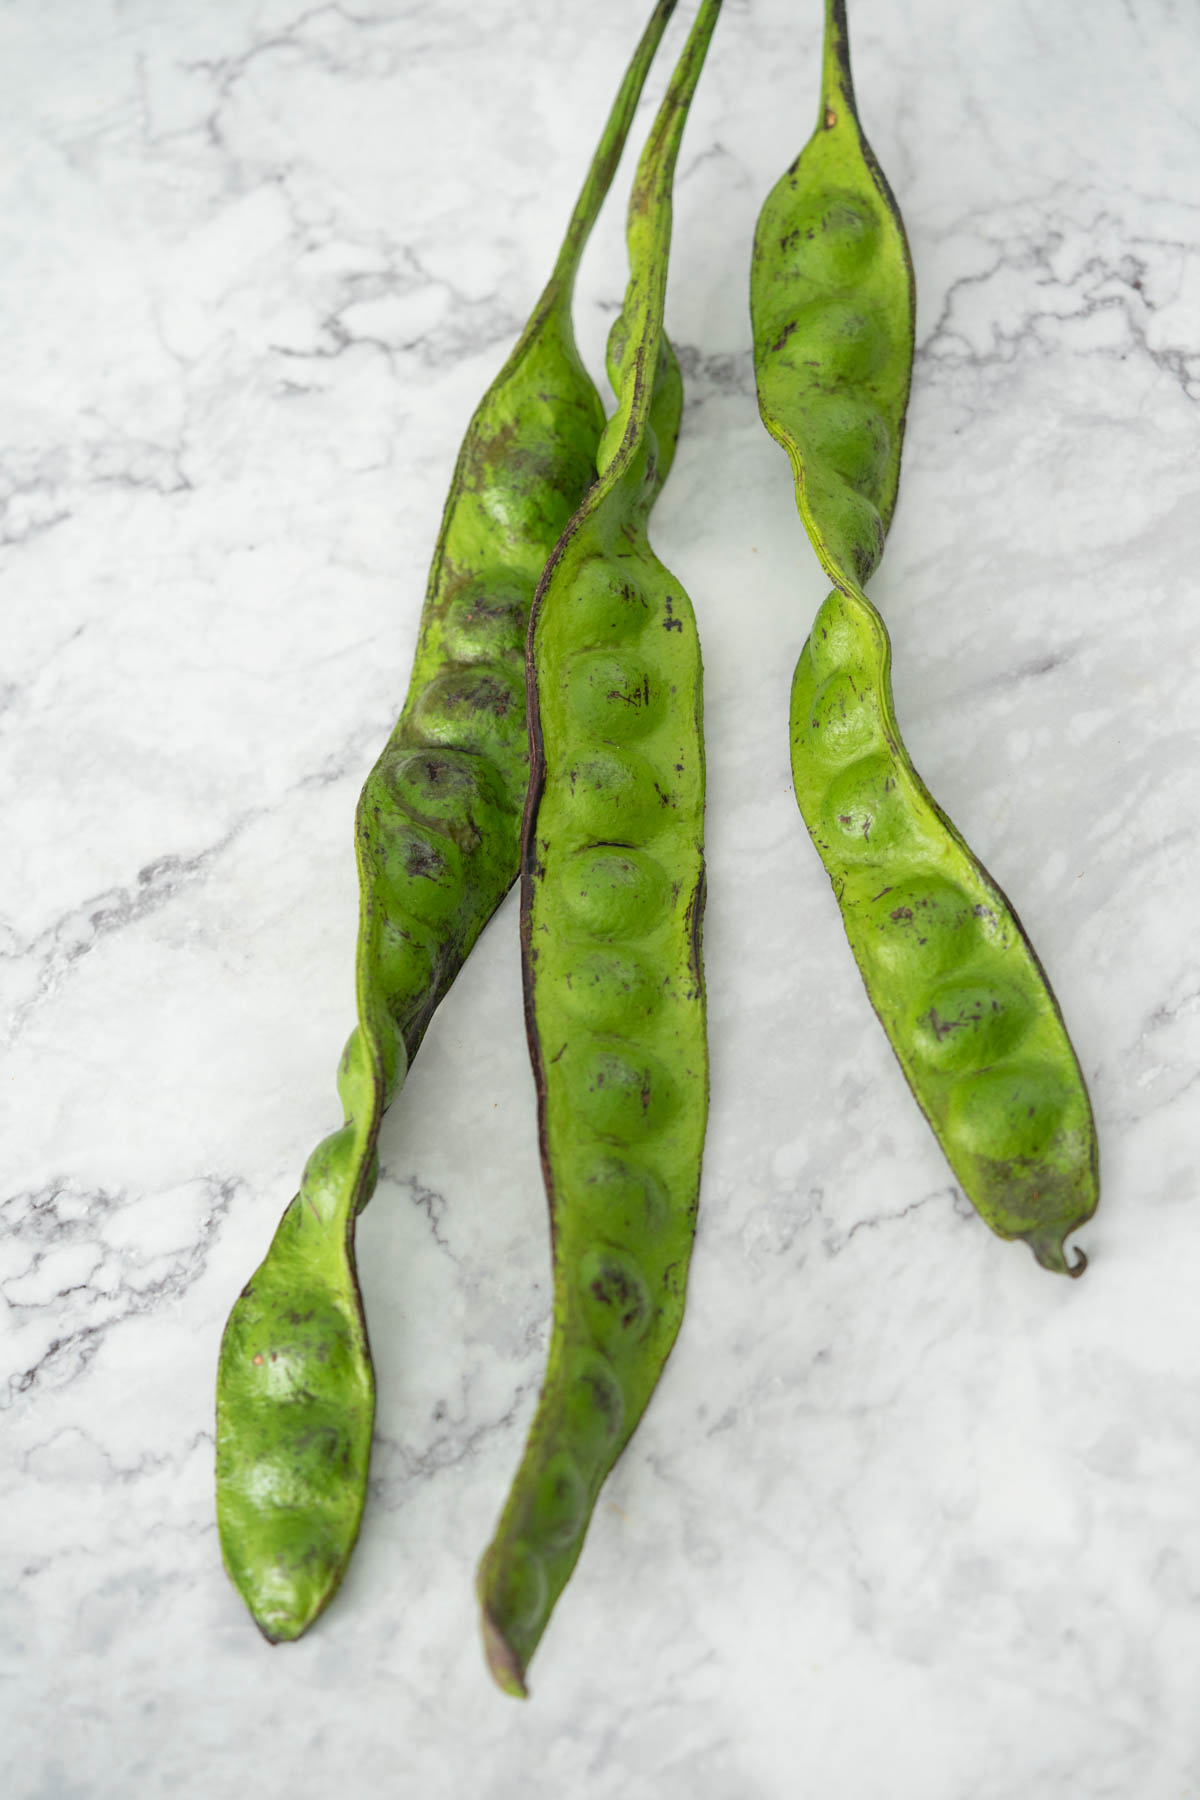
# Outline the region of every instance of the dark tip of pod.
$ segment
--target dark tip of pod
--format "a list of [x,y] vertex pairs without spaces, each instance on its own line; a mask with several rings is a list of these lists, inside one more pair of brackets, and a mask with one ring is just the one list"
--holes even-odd
[[1088,1258],[1081,1248],[1074,1247],[1074,1261],[1068,1261],[1062,1236],[1046,1235],[1031,1233],[1024,1237],[1040,1265],[1048,1270],[1076,1279],[1082,1275],[1088,1266]]
[[488,1604],[485,1600],[482,1605],[482,1632],[487,1663],[491,1675],[502,1690],[513,1697],[528,1698],[524,1666]]

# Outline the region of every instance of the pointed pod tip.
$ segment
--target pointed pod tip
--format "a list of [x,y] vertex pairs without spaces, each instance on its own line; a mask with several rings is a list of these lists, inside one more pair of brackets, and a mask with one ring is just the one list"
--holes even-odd
[[277,1601],[264,1605],[260,1595],[252,1595],[241,1589],[241,1595],[262,1637],[272,1646],[294,1642],[303,1636],[316,1620],[330,1596],[326,1593],[314,1604],[311,1599],[299,1600],[293,1608],[282,1607]]
[[485,1601],[482,1606],[481,1621],[486,1660],[490,1673],[502,1691],[514,1697],[524,1699],[528,1698],[524,1665],[490,1608]]
[[220,1525],[225,1569],[263,1639],[273,1646],[294,1642],[304,1636],[320,1617],[338,1589],[353,1543],[338,1539],[332,1545],[316,1536],[310,1520],[301,1522],[301,1533],[285,1542],[278,1533],[279,1518],[237,1507],[231,1517],[228,1494],[218,1494]]

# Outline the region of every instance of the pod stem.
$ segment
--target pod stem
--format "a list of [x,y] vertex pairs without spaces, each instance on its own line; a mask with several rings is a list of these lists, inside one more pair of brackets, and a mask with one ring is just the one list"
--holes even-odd
[[581,257],[617,169],[650,66],[678,0],[658,0],[627,68],[572,213],[544,298],[552,303],[569,306]]
[[[678,153],[690,107],[723,0],[703,0],[639,160],[630,198],[627,222],[627,244],[631,276],[625,299],[624,313],[630,347],[617,398],[617,407],[604,437],[607,444],[614,446],[609,462],[630,461],[640,446],[649,414],[661,339],[673,214],[673,186]],[[608,466],[601,457],[600,473]]]
[[845,113],[853,123],[857,115],[849,53],[848,31],[845,0],[826,0],[821,89],[821,106],[817,128],[834,129]]

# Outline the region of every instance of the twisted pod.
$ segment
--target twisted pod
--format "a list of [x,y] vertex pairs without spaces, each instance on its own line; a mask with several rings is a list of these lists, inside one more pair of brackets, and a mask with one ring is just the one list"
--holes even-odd
[[765,201],[757,226],[750,285],[757,393],[764,423],[791,458],[801,518],[834,590],[823,605],[796,667],[789,713],[796,802],[830,877],[863,982],[912,1090],[967,1195],[1000,1237],[1025,1239],[1044,1268],[1077,1276],[1087,1264],[1081,1252],[1069,1264],[1063,1239],[1094,1213],[1098,1192],[1096,1137],[1086,1087],[1054,995],[1014,909],[924,786],[903,746],[892,703],[889,634],[861,587],[877,566],[895,503],[913,352],[913,273],[899,210],[856,118],[843,0],[827,0],[821,104],[815,135]]
[[337,1079],[345,1123],[315,1149],[263,1262],[233,1307],[222,1342],[217,1382],[217,1516],[226,1569],[264,1634],[272,1641],[299,1637],[335,1593],[355,1544],[364,1503],[374,1409],[374,1379],[354,1256],[354,1222],[375,1188],[379,1127],[437,1005],[518,872],[521,816],[528,776],[523,654],[530,602],[547,557],[593,480],[604,420],[603,405],[575,350],[570,308],[580,257],[617,166],[644,80],[676,0],[659,0],[624,78],[548,283],[519,341],[471,421],[459,455],[432,564],[409,692],[398,723],[364,787],[355,820],[360,906],[356,964],[357,1025],[345,1048]]

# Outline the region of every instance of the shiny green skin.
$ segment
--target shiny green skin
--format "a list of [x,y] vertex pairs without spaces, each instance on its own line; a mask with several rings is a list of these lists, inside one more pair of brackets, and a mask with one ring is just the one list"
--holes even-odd
[[578,263],[621,153],[643,82],[676,0],[659,0],[624,79],[552,275],[518,344],[471,420],[459,457],[433,560],[408,697],[394,732],[364,786],[355,820],[360,903],[356,972],[357,1023],[342,1057],[337,1086],[346,1122],[316,1148],[264,1260],[233,1308],[221,1346],[217,1391],[217,1513],[225,1567],[264,1634],[271,1642],[298,1638],[330,1601],[350,1560],[365,1498],[374,1408],[373,1372],[354,1260],[354,1222],[375,1188],[379,1127],[437,1005],[519,870],[521,818],[529,774],[523,661],[529,608],[546,560],[594,479],[605,411],[575,348],[570,307]]
[[798,805],[829,874],[867,992],[917,1099],[965,1192],[989,1226],[1002,1237],[1024,1239],[1045,1268],[1077,1276],[1087,1264],[1082,1251],[1068,1264],[1063,1239],[1092,1215],[1098,1199],[1097,1146],[1085,1083],[1049,983],[1010,903],[930,796],[903,747],[892,706],[889,634],[861,587],[878,563],[895,500],[913,346],[913,285],[908,250],[896,203],[858,125],[851,82],[843,0],[827,0],[822,105],[814,138],[768,197],[757,225],[751,287],[756,372],[761,416],[792,461],[800,510],[818,557],[836,587],[822,607],[794,674],[790,715],[793,778]]
[[701,661],[691,604],[648,545],[647,521],[681,403],[679,372],[662,334],[674,159],[721,0],[704,0],[639,167],[629,214],[630,285],[609,345],[609,370],[619,402],[599,455],[601,478],[564,537],[537,593],[531,633],[530,716],[534,749],[522,871],[522,923],[526,1008],[553,1240],[554,1309],[545,1380],[521,1465],[478,1577],[486,1655],[495,1680],[509,1693],[526,1694],[526,1668],[578,1556],[600,1488],[644,1411],[680,1327],[694,1226],[707,1107],[707,1059],[700,939],[704,886]]

